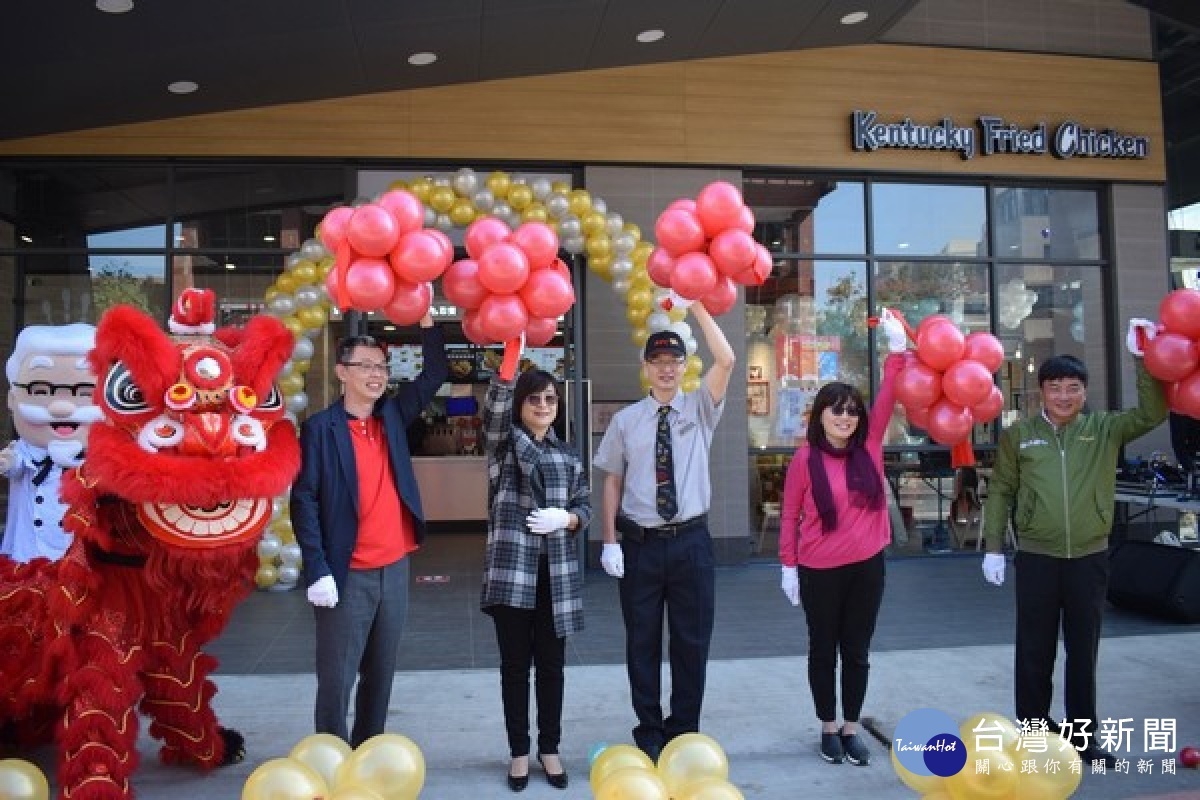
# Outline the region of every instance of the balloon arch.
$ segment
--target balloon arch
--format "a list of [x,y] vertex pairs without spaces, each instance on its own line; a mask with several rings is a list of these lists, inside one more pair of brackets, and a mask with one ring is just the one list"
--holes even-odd
[[[541,222],[553,226],[564,250],[575,256],[586,255],[588,268],[610,285],[625,306],[632,344],[639,349],[651,332],[670,328],[681,336],[689,352],[683,383],[685,392],[698,388],[703,365],[684,307],[661,311],[662,301],[670,292],[655,285],[647,272],[647,262],[656,246],[644,238],[640,227],[607,208],[607,202],[584,189],[542,177],[521,178],[499,170],[485,176],[466,166],[448,177],[425,177],[391,183],[386,190],[406,189],[424,204],[425,227],[448,231],[467,227],[478,218],[492,215],[514,228],[524,222]],[[313,339],[327,328],[332,307],[324,279],[334,267],[334,256],[314,237],[285,260],[285,269],[265,292],[266,312],[281,319],[295,337],[295,348],[277,380],[290,414],[299,415],[307,409],[306,378],[314,351]],[[286,496],[274,499],[272,519],[259,545],[260,565],[256,580],[261,589],[291,590],[300,578],[301,555],[291,527]]]

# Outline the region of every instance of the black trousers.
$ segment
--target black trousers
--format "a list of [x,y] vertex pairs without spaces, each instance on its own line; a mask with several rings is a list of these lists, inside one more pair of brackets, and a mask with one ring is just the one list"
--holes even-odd
[[1092,734],[1097,726],[1095,669],[1109,574],[1109,560],[1107,551],[1084,557],[1070,559],[1018,552],[1015,558],[1017,623],[1015,657],[1015,707],[1018,720],[1049,719],[1060,621],[1066,654],[1064,700],[1067,721],[1090,720]]
[[539,561],[535,609],[523,609],[502,605],[492,606],[488,610],[494,622],[501,659],[501,686],[504,715],[511,757],[529,755],[531,741],[529,733],[529,673],[532,666],[535,670],[538,736],[538,752],[557,755],[559,749],[564,690],[565,638],[556,635],[553,617],[548,559],[543,555]]
[[836,677],[839,652],[841,657],[841,688],[843,719],[849,722],[858,722],[867,689],[869,666],[869,648],[882,600],[885,582],[884,556],[882,552],[867,560],[829,569],[799,568],[800,593],[807,621],[809,643],[808,656],[808,677],[817,716],[823,723],[836,721]]
[[[634,740],[642,750],[655,756],[668,740],[680,734],[698,731],[706,677],[706,670],[715,612],[715,561],[711,538],[706,526],[700,525],[671,538],[648,534],[641,543],[626,537],[622,539],[625,573],[620,582],[620,596],[626,632],[626,656],[633,708],[639,723],[633,730]],[[668,645],[672,687],[669,716],[664,720],[661,704],[661,670],[664,609],[666,613],[669,637]]]

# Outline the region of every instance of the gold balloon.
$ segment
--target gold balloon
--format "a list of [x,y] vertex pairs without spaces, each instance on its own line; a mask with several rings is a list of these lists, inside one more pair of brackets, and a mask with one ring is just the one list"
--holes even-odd
[[980,758],[985,758],[997,748],[1011,754],[1015,752],[1021,733],[1005,715],[994,712],[981,712],[970,717],[962,723],[959,730],[960,738],[966,744],[969,754],[978,751]]
[[40,769],[33,763],[19,759],[12,758],[0,760],[0,800],[47,800],[49,793],[48,781]]
[[941,790],[935,790],[935,791],[922,795],[920,800],[953,800],[952,796],[947,791]]
[[652,310],[647,307],[627,307],[626,313],[626,317],[631,327],[636,328],[645,326],[647,319]]
[[285,272],[277,277],[274,285],[277,290],[282,293],[291,294],[300,286],[293,273]]
[[924,776],[911,772],[899,762],[895,751],[891,749],[890,753],[893,769],[904,784],[918,793],[925,793],[938,791],[944,789],[944,778],[936,775]]
[[427,203],[431,191],[434,185],[432,179],[427,176],[413,180],[408,189],[414,195],[423,203]]
[[271,564],[261,564],[257,571],[255,578],[256,585],[261,589],[266,589],[275,585],[278,581],[278,570]]
[[304,377],[292,373],[278,379],[277,383],[281,392],[286,396],[295,394],[305,389],[305,381]]
[[650,771],[654,771],[654,764],[644,752],[633,746],[626,744],[618,744],[605,747],[597,756],[592,765],[589,777],[593,793],[598,794],[600,784],[610,775],[618,770],[628,768],[638,768]]
[[333,268],[335,264],[335,258],[331,256],[323,258],[317,263],[318,269],[318,276],[321,281],[324,281],[328,274]]
[[699,389],[701,380],[699,377],[689,377],[685,376],[681,382],[681,389],[685,392],[693,392]]
[[344,786],[340,786],[335,789],[327,800],[384,800],[376,791],[354,784],[349,784]]
[[521,212],[521,218],[523,222],[536,222],[547,223],[550,217],[547,209],[541,202],[534,202]]
[[735,786],[726,780],[713,778],[705,778],[698,781],[688,783],[679,791],[678,795],[672,795],[679,800],[745,800],[743,793]]
[[507,172],[499,171],[494,171],[488,177],[485,182],[487,187],[492,193],[496,200],[500,200],[506,198],[511,186],[511,179]]
[[639,242],[641,241],[642,233],[640,227],[635,223],[627,222],[623,225],[622,232],[631,235],[635,240]]
[[651,385],[645,369],[639,370],[639,382],[640,388],[643,393],[648,393],[651,389]]
[[608,236],[601,233],[587,238],[585,244],[586,251],[590,260],[594,260],[602,258],[607,258],[611,264],[612,256],[612,241]]
[[699,733],[685,733],[670,740],[663,748],[657,763],[658,772],[673,798],[679,797],[681,789],[688,783],[707,778],[727,780],[729,767],[727,756],[719,744],[709,736]]
[[302,359],[300,360],[293,360],[293,373],[302,375],[310,369],[311,365],[311,359]]
[[630,277],[630,287],[636,289],[647,289],[652,290],[654,285],[644,267],[639,268],[635,266],[635,268]]
[[594,209],[580,215],[581,227],[584,235],[590,237],[601,233],[606,230],[606,215]]
[[301,322],[305,329],[317,329],[323,327],[327,321],[327,312],[323,306],[319,305],[315,305],[299,309],[295,313],[296,318]]
[[632,287],[625,297],[628,308],[646,309],[648,313],[653,310],[654,296],[653,291],[649,289],[634,289]]
[[654,246],[648,242],[642,241],[637,244],[631,253],[631,259],[635,266],[644,268],[649,257],[654,251]]
[[595,800],[669,800],[670,796],[664,782],[654,771],[638,767],[626,767],[612,772],[602,781],[595,793]]
[[409,738],[399,734],[384,733],[375,736],[362,743],[337,769],[335,786],[354,785],[374,791],[384,800],[412,800],[419,795],[425,779],[425,760],[418,746]]
[[435,186],[430,189],[428,197],[428,205],[440,213],[446,213],[453,207],[456,197],[453,189],[448,186]]
[[534,198],[532,189],[526,184],[514,184],[508,189],[507,199],[508,203],[514,210],[519,212],[525,210],[533,202]]
[[309,767],[319,774],[329,786],[333,786],[337,768],[352,754],[353,750],[344,740],[331,734],[317,733],[304,737],[290,751],[288,757]]
[[703,370],[703,360],[698,355],[692,354],[687,357],[685,372],[685,377],[696,377],[700,376]]
[[318,272],[316,265],[309,261],[302,261],[290,271],[298,286],[310,285],[317,280]]
[[[1006,751],[994,751],[976,752],[968,745],[966,763],[960,772],[945,779],[944,790],[955,800],[1012,800],[1017,789],[1018,773],[1018,766]],[[989,763],[987,772],[977,772],[976,767],[977,760],[985,760]],[[1021,793],[1020,797],[1024,800],[1028,796]]]
[[576,216],[582,218],[587,212],[591,210],[591,197],[586,189],[572,189],[568,195],[569,211]]
[[[1071,742],[1055,734],[1045,735],[1046,745],[1044,752],[1040,752],[1040,744],[1036,749],[1025,744],[1032,736],[1022,737],[1022,744],[1014,757],[1019,768],[1020,761],[1033,760],[1038,771],[1017,775],[1015,797],[1025,800],[1064,800],[1074,793],[1082,780],[1083,764],[1079,753]],[[1053,772],[1046,770],[1050,763],[1056,764]]]
[[457,198],[447,215],[455,226],[464,227],[474,221],[476,212],[470,200],[463,198]]
[[281,320],[285,327],[292,333],[294,338],[298,338],[304,335],[306,329],[303,323],[295,316],[289,315]]
[[402,179],[397,179],[388,184],[387,191],[398,190],[407,190],[409,187],[407,182]]
[[588,262],[590,268],[598,274],[602,276],[607,280],[611,280],[612,276],[611,271],[613,260],[612,254],[605,254],[592,257],[589,257]]
[[555,193],[561,193],[565,194],[571,191],[571,183],[564,181],[554,181],[551,185],[551,191]]
[[687,309],[675,306],[665,313],[666,313],[671,322],[679,322],[684,320],[687,315]]
[[269,286],[265,291],[264,296],[264,300],[268,303],[280,294],[281,294],[280,290],[274,286]]
[[294,538],[294,530],[290,518],[282,515],[270,523],[270,528],[281,540],[285,540]]
[[320,774],[304,764],[289,758],[276,758],[263,763],[251,773],[244,784],[241,796],[242,800],[311,800],[315,798],[328,796],[329,791],[328,786]]
[[649,331],[643,327],[636,327],[631,330],[631,339],[636,346],[640,348],[644,346],[646,341],[649,336]]

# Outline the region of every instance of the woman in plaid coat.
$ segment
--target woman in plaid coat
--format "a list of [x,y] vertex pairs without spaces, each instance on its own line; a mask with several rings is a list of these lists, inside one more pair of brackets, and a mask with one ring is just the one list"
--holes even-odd
[[501,684],[506,726],[512,760],[507,779],[512,791],[522,791],[528,783],[530,743],[529,726],[529,670],[534,666],[538,727],[538,757],[549,783],[559,789],[567,787],[567,776],[558,757],[561,728],[566,636],[583,629],[581,574],[575,533],[586,526],[591,514],[589,485],[579,458],[556,435],[551,427],[561,410],[562,398],[553,375],[541,370],[528,370],[515,382],[496,375],[490,384],[483,413],[488,461],[490,515],[481,606],[494,620],[501,659]]

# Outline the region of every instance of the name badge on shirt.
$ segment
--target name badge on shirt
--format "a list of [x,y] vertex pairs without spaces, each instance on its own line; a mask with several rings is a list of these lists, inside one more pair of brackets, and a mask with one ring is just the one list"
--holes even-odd
[[696,423],[689,420],[682,420],[676,424],[675,428],[677,433],[681,436],[686,436],[691,434],[696,428]]

